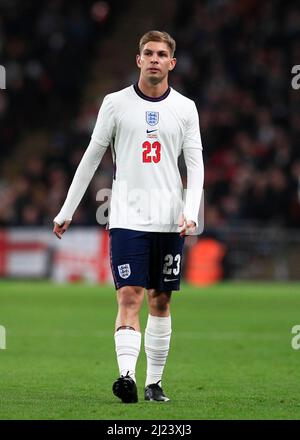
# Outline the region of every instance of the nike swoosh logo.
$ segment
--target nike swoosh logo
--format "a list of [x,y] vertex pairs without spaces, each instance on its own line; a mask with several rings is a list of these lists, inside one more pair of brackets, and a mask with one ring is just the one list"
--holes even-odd
[[148,130],[147,128],[147,133],[152,133],[153,132],[158,130],[156,129],[152,130]]
[[175,281],[179,279],[168,279],[164,278],[164,282],[166,282]]

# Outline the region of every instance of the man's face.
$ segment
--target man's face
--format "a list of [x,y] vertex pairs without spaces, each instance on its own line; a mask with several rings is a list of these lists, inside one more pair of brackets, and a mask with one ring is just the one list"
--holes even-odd
[[146,80],[152,84],[157,84],[162,81],[175,66],[176,62],[176,58],[171,58],[170,50],[167,44],[162,42],[147,42],[143,47],[141,54],[137,55],[136,60],[138,66],[141,70],[141,74]]

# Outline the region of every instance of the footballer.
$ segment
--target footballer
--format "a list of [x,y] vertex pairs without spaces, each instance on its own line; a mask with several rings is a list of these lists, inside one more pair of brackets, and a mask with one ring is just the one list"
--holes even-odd
[[[113,384],[113,393],[125,403],[134,403],[138,401],[135,371],[141,345],[141,333],[139,314],[146,291],[149,314],[144,335],[144,344],[147,360],[147,369],[144,393],[145,400],[165,402],[169,401],[162,387],[162,377],[169,350],[172,328],[171,323],[170,304],[172,291],[179,291],[180,285],[182,252],[185,236],[196,231],[201,198],[203,189],[204,171],[198,113],[194,102],[170,87],[168,81],[169,72],[175,68],[176,62],[174,55],[176,43],[167,32],[148,31],[140,40],[136,63],[140,73],[138,82],[114,93],[108,94],[103,100],[89,144],[77,169],[63,206],[54,220],[54,232],[59,239],[70,225],[72,217],[86,190],[106,150],[110,146],[113,158],[113,180],[108,227],[109,231],[111,268],[117,295],[118,311],[116,319],[114,337],[119,376]],[[187,171],[187,196],[183,198],[183,186],[178,166],[178,158],[183,153]]]

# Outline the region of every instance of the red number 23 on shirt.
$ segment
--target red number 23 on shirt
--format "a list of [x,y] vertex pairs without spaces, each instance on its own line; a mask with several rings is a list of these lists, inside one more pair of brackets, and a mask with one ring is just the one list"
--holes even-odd
[[[150,163],[152,162],[157,163],[160,161],[161,157],[161,144],[157,141],[153,142],[152,145],[149,141],[145,141],[142,146],[143,148],[143,162],[146,163]],[[152,150],[155,150],[155,155],[151,155]]]

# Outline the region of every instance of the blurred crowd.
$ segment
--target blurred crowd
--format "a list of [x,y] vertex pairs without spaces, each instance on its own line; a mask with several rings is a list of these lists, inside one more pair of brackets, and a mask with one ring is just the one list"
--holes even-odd
[[[300,225],[300,151],[297,144],[300,139],[300,90],[291,88],[292,66],[300,63],[300,8],[293,1],[225,0],[178,0],[173,2],[175,9],[164,29],[170,32],[177,42],[177,66],[171,77],[171,86],[195,101],[199,112],[205,164],[205,224],[210,227],[233,225],[268,225],[280,227],[296,227]],[[0,225],[49,225],[60,209],[73,175],[87,145],[97,116],[98,106],[84,106],[81,99],[83,85],[88,82],[90,68],[96,53],[94,45],[114,31],[119,15],[126,12],[119,9],[114,2],[86,2],[58,0],[38,3],[11,1],[3,2],[0,23],[0,54],[7,71],[7,89],[0,92],[0,118],[1,166],[0,189]],[[107,152],[73,220],[75,224],[86,225],[95,224],[97,207],[96,194],[99,189],[110,186],[112,177],[111,152]],[[32,135],[37,131],[43,134],[42,138]],[[182,174],[185,179],[184,165],[181,159]],[[22,154],[22,148],[31,153]],[[125,86],[121,77],[120,88]]]

